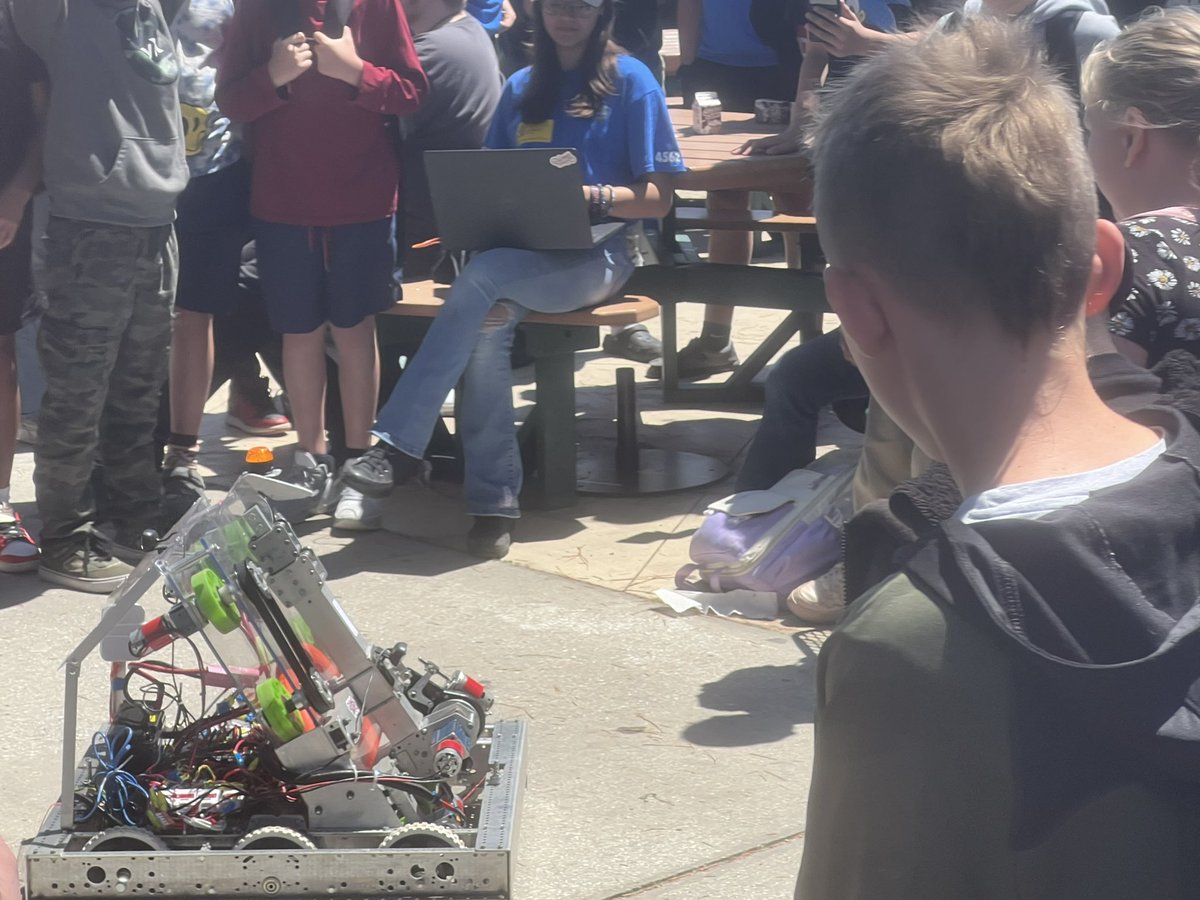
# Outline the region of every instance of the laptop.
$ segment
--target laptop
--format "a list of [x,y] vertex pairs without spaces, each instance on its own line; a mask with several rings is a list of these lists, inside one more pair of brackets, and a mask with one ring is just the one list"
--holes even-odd
[[592,249],[626,227],[623,221],[591,226],[587,200],[583,193],[583,175],[577,152],[570,149],[516,149],[512,150],[468,150],[426,151],[424,158],[439,237],[444,248],[452,252],[503,247],[534,250],[574,250]]

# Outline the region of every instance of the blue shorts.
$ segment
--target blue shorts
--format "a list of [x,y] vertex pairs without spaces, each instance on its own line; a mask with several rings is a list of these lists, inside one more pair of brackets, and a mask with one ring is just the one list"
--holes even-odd
[[395,247],[392,217],[378,221],[326,227],[298,226],[254,220],[260,282],[272,330],[282,334],[301,334],[313,332],[327,322],[339,328],[349,328],[390,307],[396,300],[394,283]]
[[238,281],[243,247],[250,239],[249,196],[249,164],[241,160],[213,174],[193,177],[178,201],[176,227],[180,261],[175,304],[177,308],[216,315],[232,315],[241,305]]

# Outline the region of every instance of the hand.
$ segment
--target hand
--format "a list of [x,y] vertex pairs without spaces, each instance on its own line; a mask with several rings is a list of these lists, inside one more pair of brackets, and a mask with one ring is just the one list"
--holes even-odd
[[801,118],[798,114],[799,110],[793,106],[793,119],[786,129],[778,134],[750,140],[732,151],[735,155],[783,155],[797,153],[803,149],[804,137],[804,123],[807,117]]
[[357,52],[351,29],[346,26],[341,37],[334,39],[321,32],[317,32],[314,37],[318,71],[325,76],[341,80],[356,88],[360,85],[364,64]]
[[268,71],[273,85],[277,88],[283,87],[296,79],[313,65],[313,54],[306,36],[302,33],[298,32],[290,36],[277,40],[274,44],[271,58],[268,63]]
[[838,57],[859,56],[872,52],[877,42],[874,37],[877,33],[867,28],[845,1],[841,0],[837,13],[824,8],[811,7],[807,17],[808,39],[821,45],[832,55]]
[[7,189],[0,191],[0,249],[9,246],[14,240],[25,213],[29,198],[28,192],[17,190],[11,186]]

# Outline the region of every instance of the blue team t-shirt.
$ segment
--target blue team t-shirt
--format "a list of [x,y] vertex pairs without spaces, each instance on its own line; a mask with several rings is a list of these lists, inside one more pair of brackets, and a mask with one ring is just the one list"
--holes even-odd
[[502,19],[502,12],[503,0],[467,0],[467,11],[482,24],[489,33],[496,34],[499,30]]
[[632,57],[622,55],[617,58],[618,93],[607,99],[602,110],[591,118],[571,117],[566,112],[569,101],[579,94],[583,86],[582,76],[577,72],[566,72],[554,118],[544,122],[526,123],[522,121],[519,102],[529,82],[531,69],[526,68],[514,74],[507,82],[485,143],[491,149],[571,148],[579,154],[585,183],[630,186],[651,172],[679,172],[685,169],[661,88],[647,67]]
[[761,40],[751,21],[751,0],[703,0],[700,42],[697,52],[698,57],[709,61],[737,67],[765,67],[777,65],[779,61],[777,52]]

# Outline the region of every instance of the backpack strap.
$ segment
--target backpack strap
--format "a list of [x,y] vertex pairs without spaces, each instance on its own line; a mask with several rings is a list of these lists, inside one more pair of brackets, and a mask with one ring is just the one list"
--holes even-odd
[[1078,98],[1081,87],[1080,69],[1074,34],[1078,23],[1084,12],[1082,9],[1069,9],[1050,18],[1045,24],[1045,47],[1047,55],[1047,61]]

